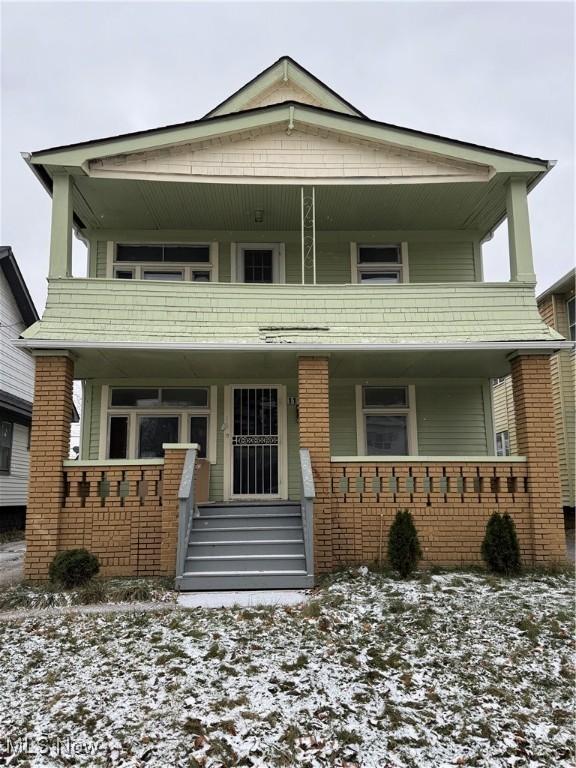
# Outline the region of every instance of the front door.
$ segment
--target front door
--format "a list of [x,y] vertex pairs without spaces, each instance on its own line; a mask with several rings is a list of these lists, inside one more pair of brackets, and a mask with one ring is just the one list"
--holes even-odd
[[283,389],[279,387],[241,387],[233,386],[231,390],[230,439],[231,461],[230,495],[235,498],[242,497],[252,498],[256,497],[283,498],[282,466],[283,462],[283,424],[284,406]]

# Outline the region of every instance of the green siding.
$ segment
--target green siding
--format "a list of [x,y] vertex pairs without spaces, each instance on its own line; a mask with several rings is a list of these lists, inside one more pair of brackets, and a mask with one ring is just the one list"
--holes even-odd
[[441,382],[437,384],[416,387],[417,426],[419,451],[420,455],[485,455],[492,454],[493,450],[489,449],[489,438],[487,434],[485,409],[482,384],[478,383],[455,383],[447,386]]
[[420,283],[432,282],[475,281],[474,246],[473,241],[464,241],[462,242],[413,242],[408,244],[408,256],[410,276],[410,281]]
[[107,241],[101,240],[97,240],[95,243],[95,276],[99,278],[106,278],[107,262]]
[[89,382],[85,384],[84,400],[82,418],[86,420],[86,423],[82,430],[82,437],[83,443],[81,447],[81,456],[89,460],[95,460],[99,458],[99,440],[101,408],[101,386]]
[[[493,453],[491,434],[487,434],[487,420],[491,416],[485,413],[484,382],[458,382],[439,380],[433,383],[416,383],[416,416],[419,454],[424,456],[445,455],[488,455]],[[354,384],[336,384],[331,385],[331,451],[334,456],[357,455],[356,406]]]
[[561,337],[546,325],[538,313],[532,287],[513,283],[440,283],[431,289],[425,284],[377,285],[233,285],[222,283],[207,283],[74,278],[50,280],[44,319],[23,332],[23,338],[78,342],[93,341],[125,344],[134,341],[185,343],[212,342],[231,344],[250,342],[271,349],[271,344],[302,343],[327,344],[376,344],[513,341],[547,341]]
[[[351,283],[350,243],[407,242],[410,277],[411,282],[439,282],[472,281],[479,279],[475,272],[474,255],[475,233],[450,232],[440,233],[400,231],[390,232],[359,231],[347,232],[318,232],[316,245],[317,259],[317,283],[338,284]],[[219,245],[219,282],[229,282],[231,278],[230,261],[231,242],[281,242],[285,244],[286,283],[301,283],[301,232],[289,231],[232,232],[228,231],[190,231],[123,232],[86,232],[94,246],[90,275],[97,277],[106,277],[106,262],[107,240],[133,242],[194,242],[217,241]]]

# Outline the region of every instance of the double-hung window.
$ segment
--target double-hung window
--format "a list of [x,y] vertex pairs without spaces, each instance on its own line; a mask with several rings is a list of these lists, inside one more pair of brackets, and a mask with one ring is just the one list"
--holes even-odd
[[215,461],[215,438],[210,433],[210,424],[215,425],[215,387],[112,387],[109,394],[108,411],[108,429],[106,447],[106,457],[112,459],[158,458],[164,456],[163,443],[197,443],[200,447],[199,456]]
[[115,278],[126,279],[208,282],[217,280],[217,243],[206,244],[116,244],[113,265],[113,274]]
[[370,285],[387,284],[396,284],[408,281],[408,270],[407,247],[406,243],[367,245],[352,243],[351,254],[352,282]]
[[357,386],[358,455],[393,456],[401,456],[416,454],[415,425],[415,404],[414,387],[398,385],[388,386]]
[[11,468],[12,445],[13,439],[13,426],[12,422],[2,421],[0,423],[0,474],[10,474]]

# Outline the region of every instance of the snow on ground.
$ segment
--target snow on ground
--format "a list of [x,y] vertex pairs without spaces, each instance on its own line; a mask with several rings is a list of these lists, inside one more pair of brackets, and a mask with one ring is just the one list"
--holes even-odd
[[[0,624],[0,764],[48,767],[70,765],[69,755],[75,750],[75,765],[169,768],[185,767],[280,766],[363,768],[440,768],[455,766],[567,768],[572,765],[572,580],[567,576],[531,576],[510,580],[470,574],[444,574],[403,582],[362,570],[340,575],[302,606],[177,609],[167,613],[80,614],[26,619]],[[29,751],[25,755],[14,752],[21,745]]]
[[23,574],[23,563],[25,551],[25,542],[23,538],[6,542],[0,542],[0,586],[16,584],[22,580]]

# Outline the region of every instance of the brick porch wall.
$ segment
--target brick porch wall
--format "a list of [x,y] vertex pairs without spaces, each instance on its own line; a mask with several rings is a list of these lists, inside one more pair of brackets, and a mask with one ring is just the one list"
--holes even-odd
[[562,512],[562,503],[557,442],[555,428],[553,396],[550,369],[550,357],[543,355],[518,355],[512,360],[511,368],[518,452],[527,458],[531,515],[533,534],[533,559],[535,564],[565,560],[566,556],[564,524]]
[[301,357],[298,361],[298,404],[300,447],[309,449],[312,465],[316,494],[314,506],[314,549],[315,567],[318,573],[329,572],[333,567],[332,536],[332,513],[330,485],[331,481],[329,407],[329,363],[327,358]]
[[73,382],[73,359],[63,355],[36,357],[35,383],[30,452],[30,474],[26,532],[25,578],[32,580],[47,580],[50,561],[59,550],[83,547],[97,555],[101,563],[101,574],[105,576],[174,576],[178,519],[178,491],[185,453],[183,449],[167,450],[164,461],[154,465],[119,464],[84,466],[80,463],[64,468],[63,463],[69,453]]
[[47,578],[49,564],[57,550],[59,533],[60,513],[64,497],[64,478],[62,468],[62,461],[68,457],[70,441],[70,424],[72,413],[73,361],[68,356],[37,357],[35,363],[35,382],[30,445],[30,469],[26,527],[27,547],[25,561],[25,579],[39,580]]

